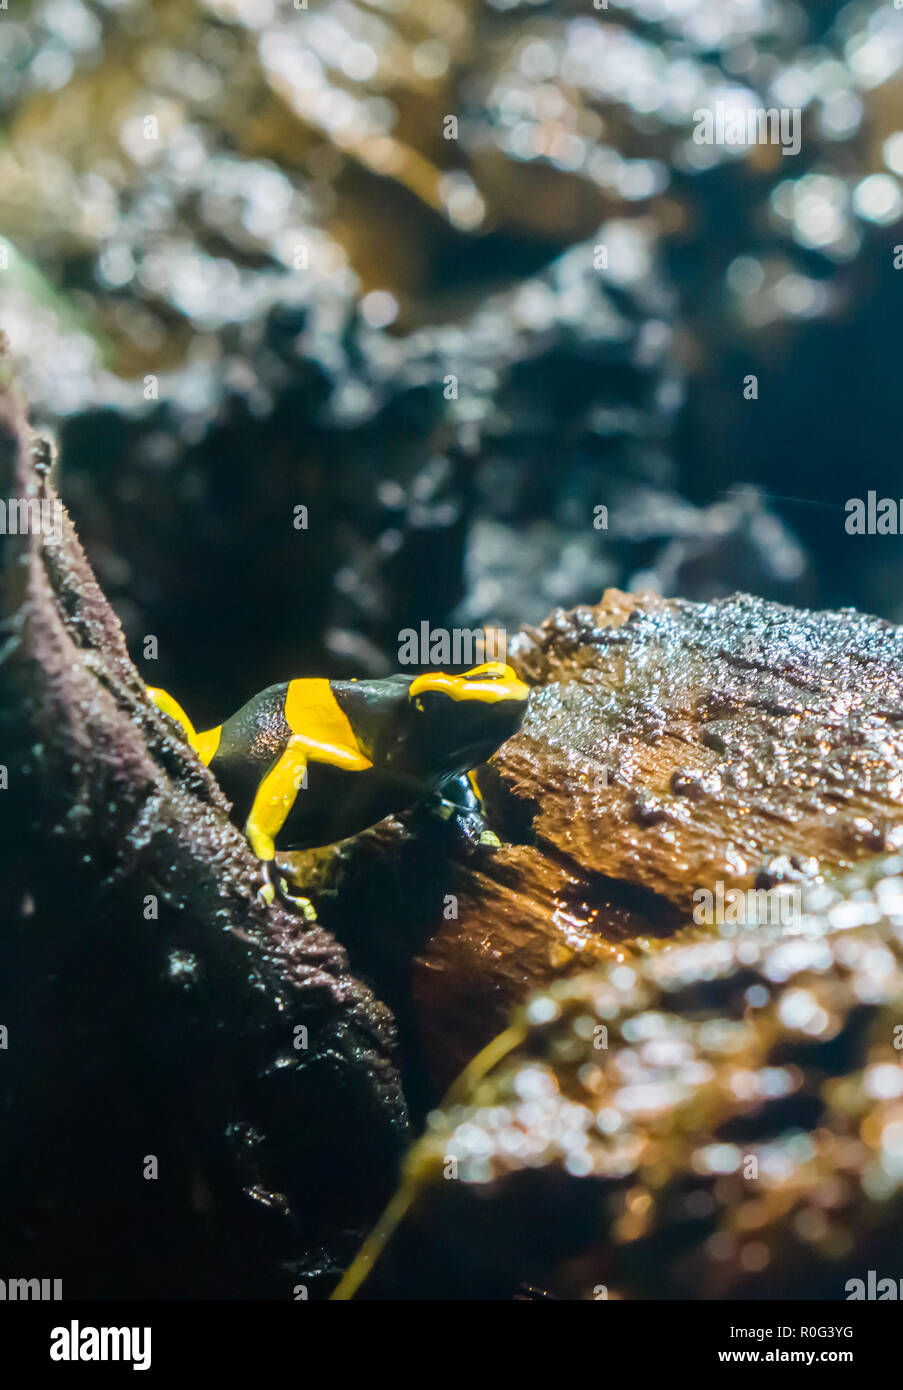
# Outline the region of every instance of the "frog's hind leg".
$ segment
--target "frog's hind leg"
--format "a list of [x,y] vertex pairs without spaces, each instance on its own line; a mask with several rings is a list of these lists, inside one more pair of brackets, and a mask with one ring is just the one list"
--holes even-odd
[[204,764],[209,765],[219,745],[221,726],[211,730],[198,733],[183,708],[169,693],[162,689],[148,686],[145,692],[160,711],[172,719],[182,727],[190,745]]

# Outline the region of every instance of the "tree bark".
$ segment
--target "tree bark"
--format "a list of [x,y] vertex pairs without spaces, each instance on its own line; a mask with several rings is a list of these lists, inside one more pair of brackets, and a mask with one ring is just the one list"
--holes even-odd
[[128,655],[119,623],[103,596],[49,479],[46,457],[32,439],[8,362],[0,361],[0,497],[42,502],[62,524],[59,544],[36,531],[0,536],[0,759],[9,776],[0,798],[5,867],[0,888],[2,919],[0,1021],[8,1031],[0,1062],[4,1086],[0,1242],[10,1267],[64,1277],[64,1296],[304,1296],[328,1285],[390,1188],[406,1126],[404,1102],[393,1061],[394,1025],[388,1009],[349,971],[345,953],[327,932],[277,904],[267,910],[257,898],[258,867],[216,783],[174,727],[150,703]]

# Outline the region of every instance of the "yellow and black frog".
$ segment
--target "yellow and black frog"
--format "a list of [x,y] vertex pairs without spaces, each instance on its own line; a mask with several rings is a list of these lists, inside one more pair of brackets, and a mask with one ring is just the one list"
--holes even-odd
[[160,710],[180,724],[201,760],[217,777],[262,865],[264,885],[260,893],[268,904],[277,896],[313,915],[307,899],[291,896],[274,868],[277,844],[284,851],[322,846],[355,834],[391,814],[431,801],[444,818],[457,817],[468,835],[486,846],[500,843],[483,820],[481,800],[472,771],[521,728],[530,691],[509,665],[492,661],[459,675],[437,672],[372,680],[303,678],[267,687],[219,726],[199,734],[179,704],[165,691],[148,686],[148,694]]

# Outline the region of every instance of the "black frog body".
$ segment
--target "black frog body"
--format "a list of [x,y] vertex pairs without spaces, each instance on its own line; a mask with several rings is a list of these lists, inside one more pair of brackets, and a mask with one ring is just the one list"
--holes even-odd
[[529,690],[508,665],[489,663],[459,675],[438,672],[373,680],[298,679],[267,687],[218,727],[198,734],[179,704],[163,690],[147,688],[156,705],[182,726],[197,754],[218,779],[260,860],[271,861],[277,851],[325,845],[354,834],[388,815],[460,787],[464,805],[475,805],[466,774],[485,760],[522,726]]

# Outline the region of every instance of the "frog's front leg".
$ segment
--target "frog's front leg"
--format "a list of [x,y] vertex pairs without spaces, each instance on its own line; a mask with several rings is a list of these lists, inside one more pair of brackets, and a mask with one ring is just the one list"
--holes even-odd
[[279,874],[275,864],[275,841],[294,805],[297,797],[305,783],[305,775],[309,762],[320,761],[358,771],[372,765],[359,751],[325,744],[301,734],[293,734],[288,740],[284,749],[258,786],[245,826],[245,832],[252,848],[262,865],[263,885],[258,894],[268,906],[277,898],[301,910],[308,920],[315,920],[316,913],[308,898],[289,893],[286,882]]
[[245,832],[252,849],[261,862],[263,883],[258,895],[268,907],[277,899],[300,910],[308,920],[315,920],[315,911],[308,898],[290,894],[285,879],[279,874],[275,864],[275,840],[290,812],[303,783],[308,759],[303,739],[293,735],[277,760],[258,786],[245,826]]
[[430,809],[443,820],[453,820],[470,843],[489,848],[500,847],[500,840],[489,827],[485,817],[485,809],[474,772],[459,776],[451,777],[441,783],[436,793],[429,803]]

